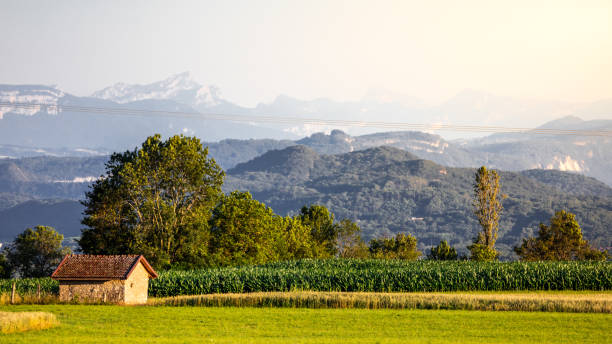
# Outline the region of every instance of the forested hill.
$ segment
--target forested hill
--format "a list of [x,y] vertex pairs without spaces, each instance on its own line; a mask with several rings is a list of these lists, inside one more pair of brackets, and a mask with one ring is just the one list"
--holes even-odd
[[[274,150],[229,170],[224,189],[228,191],[233,189],[248,190],[259,200],[271,206],[275,211],[283,214],[293,212],[306,204],[317,203],[330,207],[338,219],[349,218],[358,222],[367,238],[399,232],[412,232],[426,247],[444,239],[461,248],[469,244],[478,231],[478,225],[472,213],[471,200],[475,169],[445,167],[395,148],[381,147],[337,155],[320,155],[306,146],[293,146],[280,150]],[[508,196],[503,200],[504,210],[501,219],[499,238],[500,248],[507,254],[524,236],[536,234],[538,223],[548,221],[555,211],[565,209],[576,214],[586,237],[598,247],[612,246],[612,234],[608,226],[612,221],[612,189],[594,179],[556,171],[528,171],[523,173],[501,172],[502,192]],[[574,188],[566,185],[571,180]]]
[[[294,146],[271,151],[229,170],[224,191],[238,189],[251,191],[256,198],[272,206],[275,211],[285,214],[311,203],[325,204],[337,214],[338,220],[346,217],[358,220],[367,238],[406,230],[415,234],[423,245],[437,244],[440,239],[446,239],[463,248],[468,244],[478,228],[471,209],[471,197],[474,169],[452,168],[442,166],[403,150],[387,147],[374,148],[336,155],[322,155],[305,146]],[[71,236],[80,233],[81,206],[76,200],[82,199],[91,181],[102,174],[107,157],[72,158],[37,157],[32,158],[0,160],[0,241],[10,240],[28,226],[39,224],[53,225],[62,233]],[[612,236],[607,225],[612,223],[612,189],[596,179],[572,173],[549,170],[530,170],[516,173],[502,172],[502,191],[510,196],[504,201],[505,211],[502,217],[500,243],[506,245],[506,252],[524,236],[536,232],[538,222],[547,222],[555,210],[565,209],[576,213],[587,237],[600,247],[612,246]],[[54,199],[54,201],[38,201],[42,199]]]
[[542,183],[553,186],[565,192],[576,195],[594,195],[604,197],[612,197],[612,188],[606,184],[594,178],[575,173],[569,173],[556,170],[546,170],[536,169],[534,170],[528,170],[520,172],[523,175],[536,180]]

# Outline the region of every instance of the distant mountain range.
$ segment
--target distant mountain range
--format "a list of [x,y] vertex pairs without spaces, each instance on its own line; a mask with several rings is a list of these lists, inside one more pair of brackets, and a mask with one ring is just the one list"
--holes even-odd
[[[329,128],[330,134],[317,133],[302,139],[298,137],[326,128],[303,124],[241,123],[200,119],[197,114],[271,115],[281,117],[324,118],[422,123],[489,124],[525,127],[534,126],[537,118],[559,118],[539,126],[543,128],[597,130],[612,130],[612,120],[596,120],[584,121],[574,116],[558,117],[570,114],[599,115],[612,114],[612,99],[588,104],[576,104],[508,98],[470,90],[463,92],[439,105],[432,106],[412,98],[381,92],[371,92],[360,101],[338,102],[324,98],[305,101],[281,95],[271,103],[249,108],[239,106],[223,98],[218,87],[200,85],[187,73],[181,73],[164,80],[145,85],[119,83],[93,93],[91,97],[76,97],[51,86],[28,85],[0,85],[0,127],[0,158],[17,158],[43,155],[60,156],[97,156],[133,148],[155,132],[163,135],[184,134],[198,137],[207,143],[212,154],[224,168],[230,168],[238,163],[247,161],[269,150],[302,144],[324,154],[342,153],[382,145],[397,147],[438,163],[455,167],[472,167],[484,164],[506,170],[521,170],[537,168],[572,171],[595,177],[612,186],[612,139],[607,137],[559,136],[524,134],[495,134],[483,138],[448,141],[437,135],[417,132],[399,132],[371,133],[377,128]],[[57,111],[57,105],[64,106],[109,109],[153,110],[196,114],[192,116],[162,116],[155,113],[134,115],[83,112]],[[7,105],[7,102],[47,105],[27,108]]]
[[[155,132],[166,136],[178,134],[194,135],[210,141],[232,138],[296,138],[296,136],[278,129],[249,124],[205,119],[198,113],[221,113],[240,114],[247,110],[216,98],[214,88],[204,88],[190,89],[191,86],[197,87],[188,75],[178,75],[162,82],[143,86],[116,85],[95,93],[96,97],[78,97],[49,86],[31,85],[0,85],[0,145],[20,146],[51,151],[57,150],[102,151],[124,150],[135,146]],[[125,109],[142,111],[138,114],[113,113],[114,109]],[[154,112],[177,112],[184,115],[159,115]],[[11,106],[10,102],[22,104],[35,104],[32,106]],[[58,106],[68,109],[58,112]],[[86,112],[79,112],[80,107]]]
[[[201,85],[187,71],[147,85],[118,83],[95,92],[89,97],[71,95],[55,87],[38,85],[0,85],[0,103],[14,102],[46,105],[26,108],[0,104],[0,126],[0,143],[45,148],[125,149],[135,145],[144,134],[159,132],[165,135],[184,133],[195,135],[206,141],[216,141],[227,138],[242,139],[257,138],[294,139],[318,132],[339,129],[352,135],[376,133],[381,128],[353,127],[340,124],[334,127],[290,122],[285,124],[263,123],[258,124],[208,120],[199,117],[161,116],[152,113],[137,117],[94,113],[71,113],[68,109],[58,113],[57,105],[104,109],[115,108],[210,114],[249,115],[268,115],[283,118],[289,117],[433,124],[484,125],[519,127],[535,127],[543,122],[570,115],[605,118],[612,117],[612,100],[581,104],[503,97],[468,89],[440,104],[432,105],[413,98],[384,91],[371,91],[360,100],[340,102],[325,98],[303,101],[283,94],[270,103],[261,103],[252,108],[242,107],[223,98],[220,89],[213,85]],[[455,138],[478,134],[445,132],[445,138]],[[81,125],[80,130],[75,130],[76,124]]]
[[[513,171],[532,169],[553,169],[578,173],[594,177],[612,186],[612,137],[588,137],[567,135],[497,134],[474,140],[448,141],[437,135],[419,132],[391,132],[352,136],[338,130],[333,130],[330,134],[318,133],[299,140],[251,139],[247,140],[227,139],[216,142],[205,142],[211,155],[225,169],[231,168],[238,164],[252,159],[270,150],[284,148],[298,144],[307,146],[322,154],[337,154],[385,145],[395,147],[412,153],[422,158],[450,167],[477,167],[483,165],[504,170]],[[14,145],[0,145],[0,157],[11,157],[20,156],[31,157],[43,155],[64,157],[71,156],[95,156],[108,155],[110,150],[100,149],[69,149],[31,148]],[[542,126],[547,128],[589,130],[612,130],[612,120],[584,121],[575,117],[566,117],[561,119],[547,123]],[[81,175],[72,175],[65,178],[89,177]]]
[[185,72],[170,77],[167,79],[146,85],[137,85],[122,83],[121,82],[93,93],[92,97],[111,101],[121,104],[131,103],[149,100],[167,100],[186,105],[200,112],[206,112],[217,108],[226,110],[231,108],[243,112],[241,108],[225,100],[221,97],[219,88],[215,86],[203,86],[194,81],[189,72]]
[[[321,154],[332,154],[345,153],[384,145],[398,148],[443,165],[453,167],[476,167],[484,165],[510,171],[518,171],[532,169],[552,169],[578,173],[594,177],[612,186],[612,137],[553,136],[549,135],[522,134],[516,136],[499,134],[476,140],[448,141],[437,135],[419,132],[391,132],[352,136],[335,129],[329,134],[318,133],[297,141],[283,140],[224,140],[219,142],[207,143],[211,154],[224,168],[231,168],[237,164],[252,159],[268,150],[284,148],[297,144],[307,146]],[[584,121],[574,117],[568,117],[547,123],[541,127],[550,127],[591,130],[612,130],[612,120]]]

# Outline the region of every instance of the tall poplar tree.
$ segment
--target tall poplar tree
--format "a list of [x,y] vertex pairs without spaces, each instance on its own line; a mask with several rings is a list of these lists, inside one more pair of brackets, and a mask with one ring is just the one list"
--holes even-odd
[[482,230],[475,239],[474,243],[468,247],[471,252],[471,260],[488,261],[496,259],[498,253],[495,248],[495,244],[498,234],[499,220],[503,207],[501,201],[502,196],[500,192],[499,174],[494,170],[488,170],[484,165],[476,171],[473,188],[474,192],[473,199],[474,212],[480,225]]

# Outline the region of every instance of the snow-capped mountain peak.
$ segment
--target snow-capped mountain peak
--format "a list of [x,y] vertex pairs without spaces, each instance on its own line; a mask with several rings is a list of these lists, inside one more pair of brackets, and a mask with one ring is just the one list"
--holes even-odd
[[150,99],[163,99],[172,100],[180,103],[198,108],[205,108],[215,106],[224,102],[220,95],[219,89],[215,86],[204,86],[198,83],[194,80],[189,72],[184,72],[171,76],[164,80],[144,85],[135,84],[117,83],[112,86],[103,89],[92,94],[93,97],[109,100],[119,103],[125,103]]
[[42,111],[55,116],[58,112],[58,100],[66,95],[63,91],[54,87],[38,85],[0,85],[0,102],[5,103],[9,103],[32,104],[32,106],[24,107],[5,105],[0,105],[0,120],[5,113],[12,113],[30,116]]

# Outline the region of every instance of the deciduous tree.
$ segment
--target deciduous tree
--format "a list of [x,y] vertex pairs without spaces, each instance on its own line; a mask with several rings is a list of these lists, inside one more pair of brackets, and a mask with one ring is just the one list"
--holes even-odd
[[179,136],[174,136],[163,142],[158,134],[146,139],[139,149],[113,154],[106,165],[106,174],[93,184],[92,190],[86,194],[84,225],[88,226],[83,231],[79,243],[83,252],[94,254],[145,254],[148,260],[157,267],[167,267],[172,265],[197,266],[205,264],[208,247],[208,223],[211,211],[222,195],[221,186],[223,182],[224,173],[214,160],[208,157],[208,149],[203,147],[198,138]]
[[591,247],[587,241],[583,239],[581,229],[576,219],[574,214],[562,210],[555,213],[550,222],[550,227],[540,222],[538,236],[524,239],[521,246],[515,247],[515,251],[522,260],[530,261],[551,260],[562,260],[566,261],[571,260],[605,260],[607,256],[606,252],[599,251]]
[[5,251],[1,251],[3,252],[0,252],[0,278],[10,278],[12,274],[12,268],[10,265]]
[[8,252],[8,260],[20,277],[49,277],[65,255],[70,254],[71,250],[62,246],[63,236],[55,231],[52,227],[42,226],[36,226],[34,229],[30,228],[26,229],[23,233],[19,234],[11,245]]
[[280,231],[282,232],[281,239],[275,244],[280,260],[285,260],[309,258],[315,257],[317,252],[316,245],[311,235],[311,229],[303,224],[299,218],[287,216],[282,219]]
[[277,242],[283,239],[283,219],[274,213],[271,208],[256,200],[252,199],[251,193],[235,191],[224,197],[213,211],[211,222],[211,236],[210,249],[212,261],[212,265],[228,265],[259,264],[279,260],[281,254],[277,249]]
[[393,259],[416,260],[421,254],[421,252],[417,250],[417,239],[413,236],[409,234],[398,233],[394,238],[389,238],[371,239],[369,247],[370,253],[373,258],[384,259]]
[[359,226],[354,222],[348,219],[344,219],[338,224],[337,253],[338,257],[343,258],[367,258],[369,254],[367,246],[360,236],[361,230]]
[[336,246],[339,228],[334,222],[334,215],[325,206],[317,205],[310,205],[309,207],[303,206],[300,214],[298,217],[306,227],[310,228],[312,237],[316,244],[314,257],[334,257],[337,252],[337,246]]

